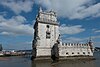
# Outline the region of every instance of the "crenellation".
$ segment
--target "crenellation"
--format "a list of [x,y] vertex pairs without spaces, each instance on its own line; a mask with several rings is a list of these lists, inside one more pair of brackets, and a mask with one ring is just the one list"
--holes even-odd
[[65,46],[70,47],[79,47],[77,48],[84,47],[90,47],[89,44],[85,44],[79,43],[81,44],[77,43],[62,43],[61,46],[63,46],[67,47]]
[[39,18],[38,16],[38,21],[42,21],[46,23],[58,24],[57,21],[57,19],[54,12],[46,13],[43,12],[39,14],[40,16]]
[[64,43],[66,44],[67,47],[68,45],[68,43]]

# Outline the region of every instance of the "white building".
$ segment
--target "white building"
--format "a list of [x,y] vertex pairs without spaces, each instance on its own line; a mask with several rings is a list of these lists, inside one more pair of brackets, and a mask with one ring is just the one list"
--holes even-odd
[[36,21],[34,27],[34,34],[33,47],[32,58],[45,57],[52,57],[52,55],[54,59],[54,57],[58,58],[60,57],[75,56],[93,56],[93,50],[92,43],[91,41],[85,44],[79,44],[75,43],[77,44],[69,43],[62,43],[59,38],[60,37],[59,28],[59,23],[57,21],[56,13],[53,11],[46,12],[42,11],[41,7],[39,11],[39,12],[36,18]]

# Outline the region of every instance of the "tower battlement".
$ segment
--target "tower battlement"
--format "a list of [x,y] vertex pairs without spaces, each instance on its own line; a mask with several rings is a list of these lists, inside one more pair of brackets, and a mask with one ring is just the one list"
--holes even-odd
[[59,23],[57,21],[56,13],[53,11],[45,12],[40,8],[39,12],[36,18],[37,21],[43,23],[50,24],[59,25]]
[[80,43],[62,43],[61,46],[67,46],[72,47],[70,46],[74,47],[73,46],[79,47],[77,46],[89,46],[89,44],[88,43],[84,44]]

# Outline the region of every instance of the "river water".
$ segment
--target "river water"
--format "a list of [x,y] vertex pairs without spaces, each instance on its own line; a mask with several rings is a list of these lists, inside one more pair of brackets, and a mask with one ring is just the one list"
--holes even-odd
[[100,52],[95,52],[94,55],[96,59],[97,60],[90,60],[92,61],[88,60],[89,61],[83,60],[73,60],[59,61],[58,63],[54,63],[47,61],[39,61],[33,62],[29,59],[31,58],[25,57],[5,57],[5,59],[0,60],[0,67],[100,67]]

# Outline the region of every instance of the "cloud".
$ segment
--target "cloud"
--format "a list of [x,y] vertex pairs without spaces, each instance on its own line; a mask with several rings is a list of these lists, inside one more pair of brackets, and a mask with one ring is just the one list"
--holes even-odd
[[100,42],[94,42],[94,46],[96,47],[100,47]]
[[[78,37],[70,37],[63,39],[63,41],[61,42],[66,43],[87,43],[88,42],[90,37],[86,37],[82,38]],[[92,37],[93,46],[97,47],[95,46],[99,47],[100,46],[100,42],[96,40],[100,38],[100,36],[92,36],[91,39]]]
[[99,29],[95,29],[95,28],[91,30],[95,33],[100,33],[100,30]]
[[28,13],[26,12],[30,12],[32,9],[34,3],[33,0],[8,0],[10,1],[6,0],[0,0],[0,4],[9,8],[17,14],[21,13],[22,11]]
[[0,15],[6,16],[7,14],[7,12],[5,10],[4,12],[0,12]]
[[86,30],[84,28],[83,29],[81,25],[69,26],[64,25],[66,24],[62,24],[60,27],[60,33],[63,34],[77,34],[84,31]]
[[69,38],[66,38],[62,41],[66,43],[66,42],[71,43],[86,43],[86,41],[90,38],[84,38],[72,37],[67,37]]
[[96,36],[93,36],[90,38],[95,39],[99,39],[100,37],[100,35]]
[[95,33],[100,33],[100,30],[96,30]]
[[[5,50],[10,50],[8,49],[13,50],[28,50],[32,49],[32,43],[28,41],[24,42],[17,42],[13,44],[13,43],[3,45],[3,46]],[[9,47],[8,48],[8,46],[9,46]]]
[[14,35],[14,34],[10,32],[6,32],[4,31],[0,33],[2,35]]
[[32,37],[33,33],[32,25],[28,24],[26,18],[22,16],[18,15],[20,16],[14,16],[10,19],[6,19],[2,16],[0,16],[0,34],[3,35],[29,35],[30,36],[31,35]]
[[100,40],[99,42],[100,38],[100,35],[95,35],[97,36],[91,36],[92,40],[92,41],[94,44],[94,46],[96,46],[100,47]]
[[72,17],[72,19],[75,18],[77,19],[78,18],[82,19],[88,17],[99,17],[100,15],[100,3],[98,3],[96,4],[91,6],[87,8],[86,8],[78,13],[74,14]]
[[83,19],[89,17],[100,17],[100,3],[96,3],[96,0],[36,0],[34,1],[38,4],[40,4],[44,7],[48,9],[47,10],[53,9],[53,10],[57,12],[57,14],[61,17],[65,17],[66,19],[66,17],[70,19]]

